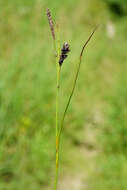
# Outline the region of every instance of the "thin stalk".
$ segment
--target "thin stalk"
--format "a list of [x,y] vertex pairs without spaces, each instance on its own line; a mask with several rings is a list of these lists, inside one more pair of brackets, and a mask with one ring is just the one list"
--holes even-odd
[[59,31],[58,24],[57,27],[57,32],[58,36],[56,37],[58,37],[56,40],[55,29],[51,14],[49,7],[48,9],[47,7],[46,12],[48,19],[51,32],[53,40],[54,49],[56,61],[56,74],[57,82],[56,80],[57,85],[56,92],[56,170],[55,179],[54,190],[57,190],[58,178],[58,173],[59,157],[59,151],[58,147],[59,141],[58,135],[59,127],[58,121],[59,117],[59,96],[60,80],[60,71],[61,69],[59,63],[60,48]]
[[56,84],[57,82],[56,97],[56,168],[55,179],[54,190],[57,190],[58,182],[58,177],[59,161],[59,147],[58,149],[59,141],[58,135],[59,133],[59,122],[58,124],[59,116],[59,99],[60,83],[60,78],[61,68],[58,61],[59,61],[60,49],[60,44],[59,35],[58,26],[57,28],[57,32],[58,36],[57,41],[57,50],[56,65],[56,74],[57,72],[56,76],[57,80]]
[[71,93],[70,94],[69,98],[64,111],[62,119],[60,128],[58,136],[58,140],[59,144],[58,145],[58,150],[59,148],[60,142],[62,131],[64,126],[64,122],[67,112],[68,109],[73,95],[75,90],[76,85],[79,73],[81,64],[82,62],[82,57],[84,50],[86,47],[88,43],[92,37],[98,27],[99,26],[95,27],[95,28],[91,34],[88,38],[83,47],[80,54],[79,62],[77,70],[74,81]]
[[58,179],[58,175],[59,161],[59,153],[58,146],[59,142],[58,137],[59,126],[58,121],[59,115],[58,117],[59,111],[59,95],[60,81],[60,68],[61,67],[57,66],[57,85],[56,100],[56,172],[55,181],[55,185],[54,190],[57,190]]

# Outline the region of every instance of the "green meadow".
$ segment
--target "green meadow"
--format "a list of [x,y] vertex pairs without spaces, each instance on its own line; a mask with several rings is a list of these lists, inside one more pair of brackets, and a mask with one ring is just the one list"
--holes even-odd
[[52,16],[59,28],[61,47],[66,40],[70,45],[71,51],[62,66],[61,75],[60,108],[60,118],[61,118],[72,87],[80,54],[82,47],[95,26],[99,24],[99,27],[89,44],[84,53],[80,72],[76,88],[65,120],[60,153],[59,190],[127,190],[127,81],[127,4],[126,0],[117,1],[113,0],[66,0],[62,1],[58,0],[0,0],[0,190],[53,190],[55,171],[55,111],[56,89],[56,68],[53,50],[53,42],[46,14],[46,7],[51,8]]

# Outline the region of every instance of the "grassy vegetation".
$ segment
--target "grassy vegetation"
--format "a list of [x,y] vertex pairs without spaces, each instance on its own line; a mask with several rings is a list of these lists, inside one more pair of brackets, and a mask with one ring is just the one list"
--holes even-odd
[[[63,166],[60,170],[61,175],[61,179],[67,175],[81,174],[87,175],[87,181],[84,178],[84,190],[87,184],[87,189],[98,190],[116,189],[121,190],[127,189],[127,184],[126,180],[127,172],[127,140],[126,136],[127,132],[126,128],[127,124],[126,118],[127,108],[126,104],[127,90],[126,86],[127,80],[126,72],[127,68],[126,62],[127,58],[126,52],[127,46],[126,40],[127,30],[126,15],[117,17],[109,11],[107,4],[99,0],[84,1],[68,0],[61,1],[57,0],[30,0],[32,1],[20,0],[7,1],[2,0],[0,3],[0,74],[0,180],[0,190],[47,189],[47,187],[53,187],[55,161],[55,97],[56,77],[54,61],[52,53],[53,47],[45,11],[49,6],[60,24],[61,44],[66,40],[70,45],[71,51],[66,61],[63,65],[61,76],[62,91],[60,95],[61,102],[61,108],[63,108],[66,102],[70,93],[71,87],[81,48],[90,33],[96,24],[101,23],[100,28],[91,42],[84,57],[76,91],[65,122],[65,130],[63,136],[64,145],[61,154],[61,162]],[[114,36],[109,38],[107,26],[112,21],[115,32]],[[89,155],[93,150],[96,156],[89,160]],[[85,151],[84,158],[82,152]],[[60,112],[62,115],[63,109]]]

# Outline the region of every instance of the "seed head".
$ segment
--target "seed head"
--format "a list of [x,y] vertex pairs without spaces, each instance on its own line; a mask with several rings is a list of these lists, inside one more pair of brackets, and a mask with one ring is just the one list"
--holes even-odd
[[54,25],[52,18],[51,13],[48,7],[46,11],[46,12],[48,19],[50,27],[51,32],[52,34],[53,40],[55,40],[55,36]]
[[62,66],[63,61],[67,58],[68,55],[67,54],[69,53],[70,49],[69,50],[69,45],[66,41],[63,45],[62,50],[61,48],[61,53],[59,61],[59,65]]

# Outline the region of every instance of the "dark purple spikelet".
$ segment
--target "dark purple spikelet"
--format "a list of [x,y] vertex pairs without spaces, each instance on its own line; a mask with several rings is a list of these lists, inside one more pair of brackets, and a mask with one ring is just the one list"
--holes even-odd
[[52,18],[51,13],[48,7],[46,11],[49,23],[51,32],[52,34],[53,40],[55,40],[55,36],[54,25]]
[[69,53],[70,49],[69,50],[69,45],[66,41],[63,45],[62,50],[61,48],[61,53],[59,61],[59,65],[62,66],[63,61],[67,58],[68,55],[67,54]]

